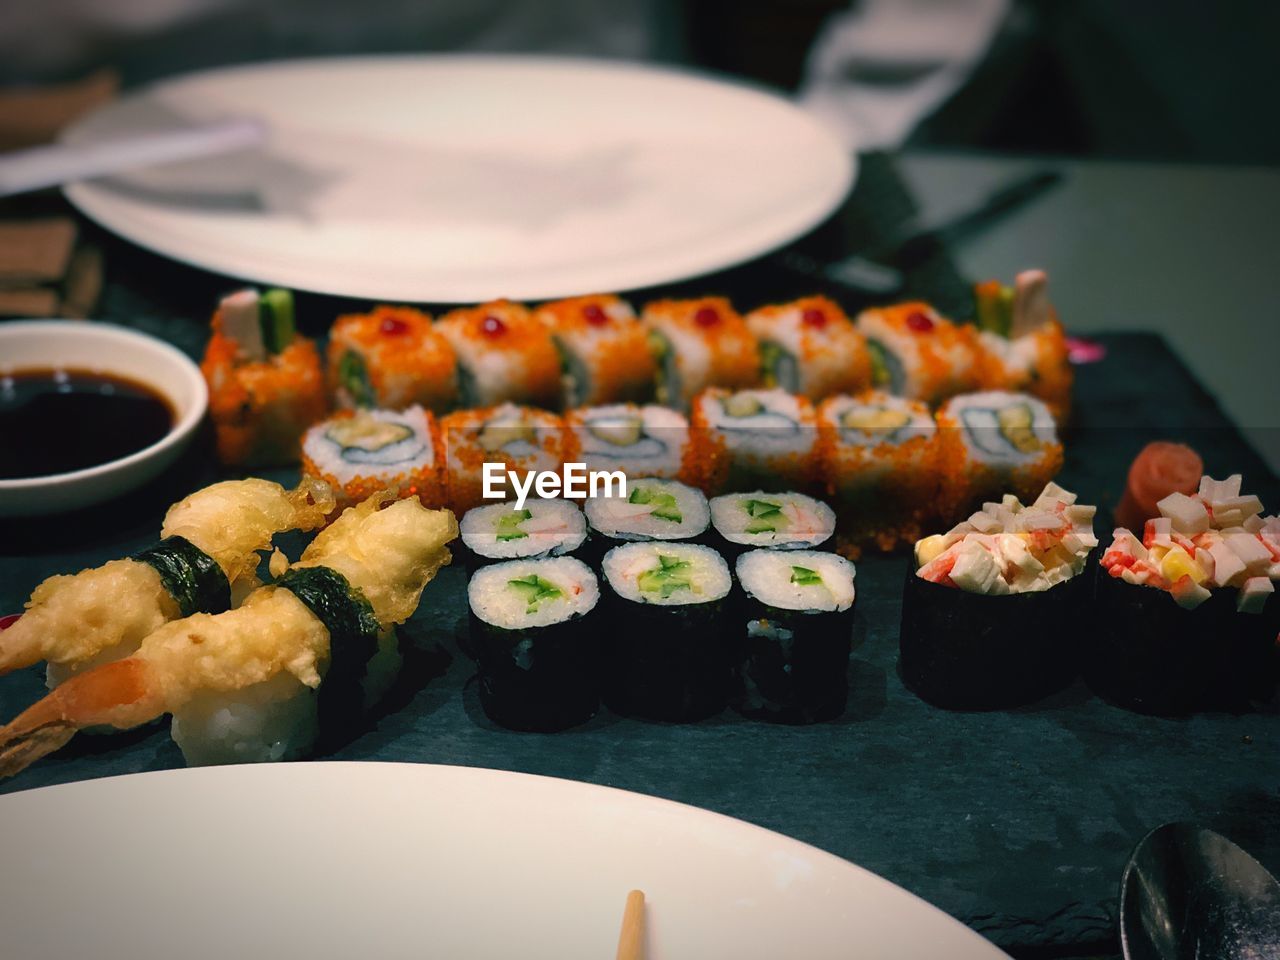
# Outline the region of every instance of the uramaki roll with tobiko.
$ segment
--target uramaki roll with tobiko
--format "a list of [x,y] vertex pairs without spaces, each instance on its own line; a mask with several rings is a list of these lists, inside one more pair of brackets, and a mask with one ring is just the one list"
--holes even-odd
[[841,553],[855,557],[865,548],[887,551],[919,539],[932,512],[939,485],[940,436],[934,419],[925,403],[876,391],[868,391],[855,397],[839,396],[825,399],[818,409],[821,473],[837,514],[837,545]]
[[753,389],[734,391],[714,387],[699,394],[694,403],[690,424],[702,476],[699,481],[708,492],[757,488],[773,490],[817,488],[819,467],[817,418],[811,402],[805,397],[778,390]]
[[763,384],[806,396],[815,402],[834,394],[860,392],[871,385],[871,361],[865,340],[838,304],[824,297],[814,296],[783,304],[762,307],[746,315],[746,324],[759,342]]
[[445,412],[457,404],[458,388],[453,349],[433,325],[429,315],[408,307],[377,306],[369,313],[340,316],[332,327],[327,348],[327,375],[335,406],[339,408],[372,407],[397,411],[417,404],[435,413]]
[[979,381],[978,351],[973,330],[952,323],[924,302],[910,302],[892,306],[865,309],[856,318],[856,328],[866,339],[871,361],[872,386],[894,394],[920,400],[933,406],[954,395],[976,389]]
[[549,330],[521,304],[503,300],[450,311],[437,322],[436,329],[449,343],[455,353],[461,406],[485,407],[506,402],[525,404],[550,409],[558,408],[560,393],[560,361]]
[[560,473],[563,466],[564,436],[563,423],[558,416],[534,408],[505,404],[496,407],[455,412],[440,419],[440,432],[444,443],[445,497],[455,513],[461,514],[484,502],[484,463],[500,464],[497,482],[493,484],[495,496],[490,502],[514,498],[516,494],[506,474],[513,471],[523,484],[528,474],[539,472]]
[[1091,578],[1082,575],[1096,540],[1092,527],[1096,507],[1077,504],[1075,495],[1050,482],[1029,507],[1010,494],[997,503],[989,503],[947,533],[924,538],[915,545],[914,561],[908,571],[903,599],[899,667],[905,685],[928,703],[948,709],[994,709],[1030,703],[1065,686],[1075,674],[1075,650],[1080,641],[1079,626],[1089,606]]
[[683,414],[659,405],[612,404],[572,410],[565,414],[566,438],[565,461],[583,463],[588,471],[620,471],[629,478],[657,477],[695,482],[700,475],[687,420]]
[[1241,708],[1251,700],[1266,701],[1274,695],[1279,671],[1277,637],[1280,632],[1280,600],[1273,599],[1276,578],[1280,578],[1280,517],[1262,517],[1262,503],[1254,496],[1241,494],[1241,476],[1233,475],[1220,482],[1204,476],[1195,495],[1172,493],[1158,503],[1160,517],[1147,521],[1141,539],[1125,528],[1118,529],[1102,558],[1097,589],[1100,628],[1092,634],[1086,677],[1095,691],[1120,704],[1151,713],[1183,713],[1204,707]]
[[629,303],[614,295],[595,295],[567,299],[545,304],[536,310],[534,316],[550,330],[562,363],[562,398],[564,408],[646,400],[652,394],[655,369],[654,359],[648,349],[646,332]]
[[694,300],[665,300],[646,304],[642,314],[650,348],[656,362],[656,397],[659,403],[683,411],[688,409],[694,397],[705,388],[715,386],[737,389],[756,385],[759,375],[759,355],[756,341],[743,319],[725,298],[705,298]]
[[251,288],[224,297],[213,317],[211,338],[200,366],[209,390],[209,411],[214,424],[219,459],[229,467],[291,464],[298,462],[301,436],[310,424],[325,415],[327,404],[319,356],[314,342],[296,333],[292,293],[274,288],[261,294]]

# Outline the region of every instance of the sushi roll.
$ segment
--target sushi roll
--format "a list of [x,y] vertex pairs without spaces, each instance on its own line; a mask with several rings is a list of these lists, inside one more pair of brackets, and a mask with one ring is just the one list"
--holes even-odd
[[759,356],[756,341],[742,318],[725,298],[706,298],[695,300],[663,300],[646,305],[641,316],[656,364],[655,394],[658,403],[687,412],[694,397],[705,388],[712,386],[739,389],[755,385],[759,378]]
[[327,403],[319,356],[314,342],[296,333],[292,293],[275,288],[262,293],[248,288],[224,297],[213,317],[212,334],[200,366],[209,390],[209,412],[215,428],[218,457],[225,465],[236,467],[292,464],[299,460],[301,436],[311,424],[325,415]]
[[745,717],[783,723],[802,724],[834,719],[844,712],[848,694],[848,664],[851,648],[855,598],[855,566],[837,554],[811,550],[782,551],[761,549],[745,552],[736,561],[736,573],[744,595],[743,609],[736,619],[740,652],[735,668],[735,708]]
[[918,540],[904,589],[900,638],[899,670],[905,685],[925,701],[947,709],[994,709],[1031,703],[1067,685],[1075,675],[1081,623],[1090,603],[1091,578],[1082,574],[1096,541],[1092,528],[1095,506],[1077,504],[1075,495],[1050,482],[1029,507],[1010,494],[944,533]]
[[779,389],[730,391],[713,387],[700,393],[694,402],[691,425],[698,462],[703,473],[699,483],[709,492],[758,488],[777,490],[818,488],[819,434],[814,406],[808,399]]
[[645,329],[628,303],[617,296],[593,295],[547,303],[535,310],[534,317],[549,329],[561,359],[562,405],[566,408],[646,400],[652,395],[655,364],[647,346]]
[[970,328],[955,325],[924,303],[911,302],[893,306],[863,310],[857,317],[856,326],[866,339],[871,359],[873,386],[894,394],[920,400],[933,407],[954,395],[977,389],[979,369],[975,336]]
[[444,413],[457,403],[458,387],[453,348],[433,326],[430,315],[408,307],[377,306],[370,313],[339,316],[331,329],[327,349],[327,370],[329,386],[336,408],[343,409],[366,407],[400,410],[417,405],[435,413]]
[[514,502],[490,504],[473,508],[464,515],[461,524],[461,536],[468,568],[472,571],[490,563],[519,559],[528,560],[572,554],[581,548],[587,536],[587,525],[581,509],[571,501],[555,499],[528,498],[519,509]]
[[605,704],[617,714],[682,723],[705,719],[724,710],[728,698],[731,662],[727,604],[733,581],[726,561],[710,547],[688,543],[648,541],[621,545],[610,550],[603,559],[603,575],[606,585],[606,606],[614,626],[604,639],[603,696]]
[[599,640],[586,619],[599,603],[599,586],[595,574],[580,560],[564,556],[532,560],[515,560],[486,566],[477,571],[469,580],[470,644],[478,665],[480,702],[487,716],[501,726],[518,730],[552,732],[582,724],[595,715],[599,706]]
[[925,403],[870,390],[855,397],[839,396],[822,401],[817,413],[821,438],[821,473],[837,513],[837,539],[839,551],[855,559],[863,549],[892,550],[900,544],[911,544],[922,535],[938,492],[940,461],[940,436],[934,419]]
[[859,392],[871,386],[871,361],[866,342],[839,305],[824,297],[814,296],[779,305],[765,306],[746,315],[746,324],[759,343],[763,385],[802,395],[816,402],[834,394]]
[[445,493],[451,508],[460,514],[484,502],[484,463],[503,464],[504,474],[502,481],[493,485],[494,500],[512,499],[516,494],[504,473],[515,473],[523,484],[526,475],[535,472],[560,472],[563,466],[564,434],[562,421],[556,415],[532,408],[505,404],[494,408],[459,411],[441,418],[440,429],[445,451]]
[[582,462],[589,471],[622,471],[628,478],[659,477],[694,482],[698,469],[687,419],[679,412],[657,405],[614,404],[573,410],[565,414],[566,436],[565,462]]
[[1026,392],[1044,401],[1059,422],[1065,422],[1070,413],[1073,378],[1064,331],[1048,299],[1046,274],[1038,269],[1018,274],[1014,288],[1008,288],[996,281],[983,282],[975,287],[979,356],[979,388]]
[[712,498],[710,502],[711,518],[714,528],[733,554],[749,549],[765,547],[786,550],[812,549],[821,546],[833,537],[836,519],[835,513],[827,504],[806,495],[793,492],[771,493],[756,491],[748,493],[733,493]]
[[944,404],[937,414],[941,448],[941,482],[938,501],[940,516],[949,519],[961,516],[985,500],[997,498],[1006,490],[1025,500],[1031,500],[1060,471],[1064,456],[1053,415],[1043,402],[1026,394],[989,391],[958,396]]
[[611,548],[621,543],[643,541],[671,543],[704,539],[710,525],[710,511],[707,499],[700,490],[677,481],[654,478],[645,478],[629,482],[626,497],[596,497],[588,499],[585,506],[586,518],[592,533],[592,556],[598,558]]
[[460,401],[463,407],[486,407],[508,402],[557,410],[560,398],[560,361],[549,330],[522,305],[503,300],[451,311],[438,320],[436,328],[452,348],[456,359]]
[[399,412],[388,410],[343,411],[311,427],[304,436],[302,471],[304,475],[326,482],[334,490],[339,509],[354,505],[379,490],[391,489],[400,497],[416,496],[427,506],[441,506],[444,500],[439,451],[440,440],[435,420],[431,413],[416,405]]
[[1183,714],[1200,708],[1239,709],[1272,699],[1277,688],[1280,602],[1273,596],[1280,573],[1280,517],[1263,517],[1259,498],[1242,494],[1240,474],[1221,481],[1204,476],[1195,495],[1173,492],[1158,503],[1159,516],[1146,522],[1141,538],[1125,528],[1117,529],[1101,560],[1097,586],[1098,628],[1090,633],[1085,675],[1092,689],[1111,701],[1146,713]]

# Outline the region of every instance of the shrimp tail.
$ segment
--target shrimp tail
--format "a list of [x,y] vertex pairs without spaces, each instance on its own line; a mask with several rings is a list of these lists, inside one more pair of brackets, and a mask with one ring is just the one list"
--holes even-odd
[[155,682],[151,665],[138,656],[106,664],[69,679],[0,730],[0,777],[12,776],[36,761],[66,744],[76,732],[89,726],[108,725],[124,730],[146,722],[166,712],[164,700]]

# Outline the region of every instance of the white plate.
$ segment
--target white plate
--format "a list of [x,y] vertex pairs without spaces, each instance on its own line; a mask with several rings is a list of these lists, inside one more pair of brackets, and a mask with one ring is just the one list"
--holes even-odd
[[888,882],[858,867],[781,835],[688,806],[582,783],[491,770],[414,764],[313,763],[181,770],[83,782],[0,797],[0,953],[9,960],[41,958],[283,958],[545,958],[612,958],[626,892],[637,887],[647,894],[648,958],[935,958],[991,960],[1005,955],[957,921]]
[[[272,131],[266,149],[69,186],[66,195],[87,215],[134,242],[181,261],[244,279],[331,294],[395,301],[472,302],[499,296],[533,299],[634,288],[694,276],[752,258],[799,236],[839,206],[853,180],[853,156],[820,124],[787,101],[757,89],[670,70],[589,60],[500,56],[440,56],[302,60],[218,70],[174,79],[104,107],[66,133],[71,142],[235,115],[258,116]],[[248,196],[260,198],[263,211],[230,210]]]

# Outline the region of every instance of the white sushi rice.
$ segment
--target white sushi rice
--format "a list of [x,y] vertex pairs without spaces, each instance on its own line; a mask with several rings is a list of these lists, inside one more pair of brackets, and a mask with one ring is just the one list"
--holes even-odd
[[[939,415],[951,418],[962,426],[962,440],[969,458],[974,461],[992,464],[1009,464],[1032,463],[1044,457],[1044,447],[1058,442],[1055,419],[1044,402],[1027,394],[998,391],[986,391],[956,396],[944,405]],[[1036,442],[1034,448],[1026,451],[1020,450],[1007,437],[1001,427],[999,418],[1002,411],[1024,408],[1029,412],[1029,429]]]
[[[767,390],[745,390],[726,395],[720,392],[711,392],[700,395],[695,404],[704,422],[723,439],[731,456],[749,458],[753,455],[774,456],[789,454],[803,455],[811,451],[817,443],[817,430],[811,420],[806,423],[803,398],[779,389]],[[729,411],[736,404],[759,407],[758,411],[747,415],[735,415]]]
[[422,407],[415,405],[402,411],[380,410],[367,410],[356,412],[355,417],[406,428],[412,432],[405,439],[371,450],[355,446],[344,446],[330,434],[334,425],[347,422],[348,418],[334,418],[320,422],[308,429],[303,439],[303,451],[323,472],[334,477],[342,485],[359,478],[396,477],[421,467],[430,467],[435,459],[433,441],[427,417]]
[[586,521],[580,508],[571,501],[539,498],[528,498],[523,507],[532,516],[518,523],[517,530],[527,536],[499,540],[499,520],[516,511],[515,501],[486,505],[470,509],[462,518],[460,530],[463,543],[477,555],[490,559],[507,559],[571,553],[582,545],[587,533]]
[[[589,499],[585,504],[586,516],[591,528],[614,540],[680,540],[696,536],[706,530],[710,522],[710,507],[704,494],[699,490],[677,481],[648,478],[629,482],[628,497],[598,497]],[[675,502],[674,512],[680,515],[679,521],[654,515],[654,511],[660,507],[653,501],[663,494],[669,495]],[[649,502],[631,502],[645,499]]]
[[[837,554],[814,550],[781,551],[760,549],[750,551],[737,558],[736,569],[738,580],[749,595],[771,607],[788,610],[833,612],[847,610],[854,603],[856,570],[853,563]],[[797,574],[796,568],[815,573],[822,580],[820,584],[805,585],[794,581],[806,574]]]
[[[822,424],[835,430],[841,444],[860,447],[872,448],[885,444],[899,446],[917,437],[931,437],[937,433],[936,422],[926,406],[918,401],[893,395],[883,391],[871,391],[855,397],[845,396],[831,398],[822,404],[819,411],[819,419]],[[875,426],[877,420],[882,420],[881,425]],[[858,427],[852,423],[865,424]]]
[[[571,557],[557,557],[544,559],[507,561],[482,568],[472,575],[468,585],[468,598],[471,609],[480,620],[502,629],[517,630],[550,626],[587,613],[595,607],[599,598],[599,585],[595,575],[583,562]],[[535,575],[561,591],[559,596],[539,601],[535,610],[530,611],[527,597],[520,591],[511,587],[512,580],[525,579]]]
[[[727,494],[710,499],[711,522],[720,535],[730,543],[760,547],[776,547],[791,550],[818,546],[833,535],[836,520],[834,512],[827,504],[808,496],[793,492],[777,493],[755,492]],[[748,502],[752,500],[775,504],[780,508],[781,521],[777,530],[749,533],[745,531],[752,518],[748,510]]]
[[[643,542],[626,544],[611,549],[604,557],[603,573],[614,592],[628,601],[658,605],[676,606],[716,601],[725,597],[732,587],[732,578],[727,563],[714,549],[696,544]],[[665,598],[658,592],[641,590],[638,579],[645,573],[662,568],[662,558],[688,563],[689,567],[683,572],[691,587],[673,591]]]
[[[571,420],[570,425],[575,432],[581,459],[588,470],[622,471],[629,477],[675,477],[681,472],[684,455],[689,445],[689,425],[687,419],[677,411],[657,405],[616,404],[583,409]],[[630,443],[618,442],[637,430],[639,435]]]

